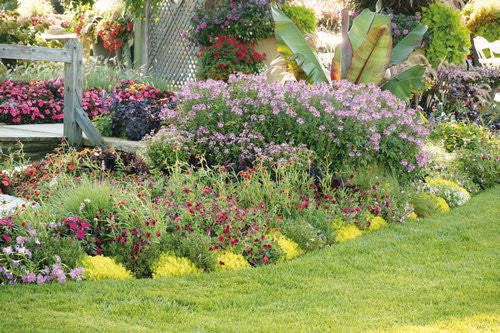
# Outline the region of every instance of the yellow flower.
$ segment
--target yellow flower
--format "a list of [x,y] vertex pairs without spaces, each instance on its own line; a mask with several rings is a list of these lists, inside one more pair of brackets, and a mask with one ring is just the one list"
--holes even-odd
[[370,222],[371,222],[368,230],[371,231],[379,229],[383,227],[387,226],[387,222],[381,217],[379,216],[375,216],[377,217],[372,218]]
[[288,239],[280,233],[278,232],[277,232],[273,235],[281,248],[285,253],[285,256],[281,259],[286,260],[288,260],[294,258],[303,254],[304,252],[299,246],[297,243],[289,239]]
[[153,278],[158,278],[174,276],[183,276],[192,274],[202,272],[202,270],[196,267],[189,259],[185,258],[178,257],[169,253],[163,253],[158,260],[152,267],[153,274]]
[[117,263],[111,258],[103,256],[85,256],[82,262],[82,266],[84,269],[84,276],[91,280],[116,279],[132,279],[133,277],[132,273],[124,268],[122,265]]
[[237,270],[245,268],[249,268],[250,266],[246,259],[240,254],[236,254],[229,252],[225,252],[219,254],[217,258],[219,264],[216,266],[216,270]]
[[362,232],[354,225],[346,225],[337,230],[337,241],[339,242],[343,242],[349,240],[354,239],[357,237],[362,235]]

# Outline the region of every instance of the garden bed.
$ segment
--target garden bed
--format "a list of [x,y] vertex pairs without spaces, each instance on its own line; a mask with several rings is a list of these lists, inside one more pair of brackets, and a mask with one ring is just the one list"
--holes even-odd
[[497,284],[499,267],[498,236],[498,208],[499,204],[498,186],[480,194],[465,205],[447,214],[431,217],[418,222],[396,225],[349,242],[309,254],[290,262],[254,269],[151,280],[101,281],[72,282],[62,285],[56,283],[44,285],[0,286],[2,328],[13,330],[50,330],[55,329],[70,330],[77,326],[85,330],[129,329],[134,330],[237,330],[302,330],[363,331],[465,331],[484,330],[499,331]]
[[[3,192],[24,198],[39,210],[25,208],[13,215],[2,218],[1,261],[3,283],[45,283],[53,280],[164,277],[274,264],[366,234],[390,224],[396,224],[447,211],[466,202],[479,191],[495,185],[499,174],[498,134],[476,125],[454,124],[425,124],[420,115],[388,92],[383,92],[374,85],[354,85],[344,81],[335,87],[324,84],[291,83],[283,86],[267,83],[263,76],[231,76],[228,83],[217,81],[196,82],[185,86],[180,94],[182,98],[177,107],[163,107],[163,128],[143,141],[144,148],[135,153],[95,150],[76,151],[63,145],[57,152],[19,172],[2,175],[1,186]],[[127,83],[126,98],[121,100],[127,109],[135,98],[134,84]],[[24,158],[21,152],[11,156],[4,168],[8,170]]]

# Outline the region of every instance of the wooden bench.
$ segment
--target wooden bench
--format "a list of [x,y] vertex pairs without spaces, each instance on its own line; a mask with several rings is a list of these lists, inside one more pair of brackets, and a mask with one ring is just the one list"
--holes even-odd
[[[495,53],[500,55],[500,40],[497,40],[491,43],[484,38],[480,36],[474,37],[473,42],[474,40],[474,46],[478,55],[478,60],[483,67],[495,67],[500,68],[500,58],[495,58]],[[484,53],[484,49],[489,49],[490,55],[488,58]]]

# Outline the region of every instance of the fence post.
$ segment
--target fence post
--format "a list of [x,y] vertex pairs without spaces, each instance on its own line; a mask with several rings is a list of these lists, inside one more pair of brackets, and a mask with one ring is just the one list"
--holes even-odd
[[151,7],[150,0],[148,0],[145,5],[143,13],[144,17],[141,21],[141,46],[140,44],[141,52],[141,57],[140,66],[144,66],[142,70],[145,74],[148,70],[149,64],[148,43],[149,45],[149,28],[151,16]]
[[71,53],[72,61],[71,63],[65,63],[64,68],[64,135],[70,145],[80,146],[83,142],[81,128],[77,125],[76,112],[76,108],[82,108],[82,95],[83,77],[82,66],[83,50],[82,46],[77,39],[71,39],[65,44],[65,48]]

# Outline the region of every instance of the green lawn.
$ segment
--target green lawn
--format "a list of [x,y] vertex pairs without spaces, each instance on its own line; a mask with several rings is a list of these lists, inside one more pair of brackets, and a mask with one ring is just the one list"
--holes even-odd
[[500,185],[472,199],[469,203],[446,214],[403,225],[395,225],[315,253],[310,253],[295,260],[278,265],[227,273],[216,273],[170,279],[53,284],[44,286],[0,286],[0,330],[81,330],[134,330],[297,331],[387,331],[433,331],[439,329],[465,331],[476,329],[500,331]]

